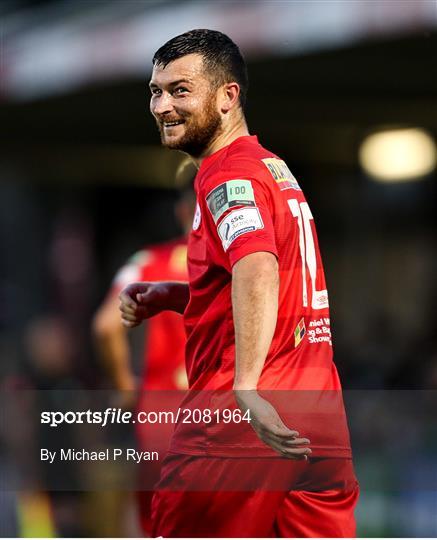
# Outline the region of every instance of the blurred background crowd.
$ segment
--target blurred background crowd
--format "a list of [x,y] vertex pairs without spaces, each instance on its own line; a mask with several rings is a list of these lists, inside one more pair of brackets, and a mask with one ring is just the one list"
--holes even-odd
[[[437,339],[433,314],[437,300],[436,164],[437,118],[437,3],[433,0],[327,1],[255,1],[87,0],[3,0],[0,6],[1,29],[0,108],[3,142],[0,152],[0,391],[106,389],[111,385],[93,344],[92,319],[111,285],[115,273],[134,252],[146,245],[167,241],[184,233],[172,210],[177,199],[174,174],[184,156],[161,149],[155,124],[148,110],[148,80],[153,52],[170,37],[195,27],[223,30],[240,46],[248,61],[250,84],[247,115],[251,132],[286,162],[304,190],[316,221],[329,289],[336,364],[357,411],[351,418],[368,425],[383,417],[392,426],[397,410],[389,416],[383,396],[398,391],[397,403],[437,391]],[[400,468],[388,474],[378,448],[366,443],[367,432],[356,425],[356,466],[363,488],[358,518],[360,535],[432,536],[437,534],[437,494],[435,485],[421,487],[421,478],[437,477],[437,431],[431,414],[422,428],[425,442],[415,454],[416,483],[399,484]],[[36,491],[0,492],[0,532],[2,536],[136,536],[134,503],[122,517],[116,512],[121,494],[71,491],[46,494]],[[142,331],[132,334],[136,373],[142,370]],[[0,476],[8,473],[6,434],[0,428]],[[394,431],[380,426],[379,442],[387,436],[392,449]]]

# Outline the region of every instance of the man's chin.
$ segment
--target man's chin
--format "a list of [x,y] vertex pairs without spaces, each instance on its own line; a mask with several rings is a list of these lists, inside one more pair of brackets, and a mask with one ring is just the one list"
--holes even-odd
[[176,150],[184,150],[185,146],[186,146],[186,142],[183,137],[169,137],[162,134],[161,137],[161,142],[163,146],[169,149]]
[[167,135],[163,129],[160,129],[160,132],[161,144],[167,147],[173,147],[173,145],[178,143],[182,137],[181,134],[178,136],[171,136]]
[[178,140],[170,140],[163,138],[161,141],[163,146],[169,149],[175,150],[179,150],[183,149],[183,145],[182,141]]

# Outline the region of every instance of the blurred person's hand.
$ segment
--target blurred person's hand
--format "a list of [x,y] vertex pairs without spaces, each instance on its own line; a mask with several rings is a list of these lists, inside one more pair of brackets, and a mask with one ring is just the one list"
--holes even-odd
[[168,308],[168,289],[166,283],[160,282],[137,282],[129,285],[121,291],[119,297],[122,322],[125,327],[130,328],[137,326],[145,319],[152,317],[164,310]]

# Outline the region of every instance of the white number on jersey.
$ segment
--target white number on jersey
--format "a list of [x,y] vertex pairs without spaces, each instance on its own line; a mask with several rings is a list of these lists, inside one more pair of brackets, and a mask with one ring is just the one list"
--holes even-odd
[[307,268],[308,270],[312,291],[312,297],[311,307],[314,309],[322,309],[328,307],[328,299],[327,290],[316,290],[317,261],[314,240],[310,220],[313,219],[308,203],[304,202],[300,203],[295,199],[289,199],[288,202],[292,215],[296,218],[299,230],[299,243],[302,265],[303,301],[303,306],[308,307],[307,276]]

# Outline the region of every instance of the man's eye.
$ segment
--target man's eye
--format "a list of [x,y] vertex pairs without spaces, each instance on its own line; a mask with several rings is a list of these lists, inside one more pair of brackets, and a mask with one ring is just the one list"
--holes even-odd
[[187,88],[181,87],[177,87],[174,91],[175,94],[184,94],[182,93],[188,92]]
[[152,88],[151,90],[151,94],[154,95],[159,95],[161,94],[161,90],[157,88]]

